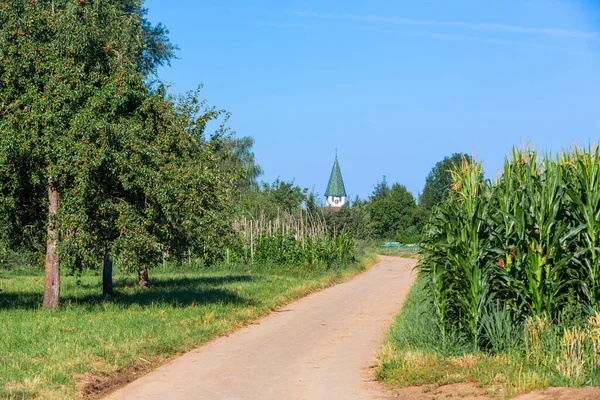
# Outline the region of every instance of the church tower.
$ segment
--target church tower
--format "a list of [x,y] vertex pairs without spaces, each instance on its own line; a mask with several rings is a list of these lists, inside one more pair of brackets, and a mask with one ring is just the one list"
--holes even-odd
[[326,202],[327,206],[334,209],[338,209],[342,207],[347,201],[347,197],[337,156],[337,152],[325,194],[326,198]]

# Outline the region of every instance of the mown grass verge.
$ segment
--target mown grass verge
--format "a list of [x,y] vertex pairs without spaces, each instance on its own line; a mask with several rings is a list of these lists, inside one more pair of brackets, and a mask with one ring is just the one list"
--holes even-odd
[[0,398],[37,398],[60,399],[94,396],[112,386],[122,384],[178,355],[212,339],[244,326],[283,304],[349,278],[375,263],[377,256],[369,255],[361,261],[343,268],[306,270],[269,267],[230,266],[226,268],[177,271],[157,270],[151,275],[152,287],[146,290],[139,288],[133,278],[117,275],[115,285],[116,295],[107,299],[101,295],[100,276],[63,277],[61,305],[57,312],[48,312],[40,308],[43,285],[43,275],[29,271],[0,272]]
[[[497,351],[484,352],[474,347],[468,338],[450,334],[442,335],[432,307],[430,294],[426,291],[426,280],[420,275],[409,293],[401,312],[393,324],[379,354],[378,378],[395,388],[411,386],[428,385],[439,386],[463,382],[472,382],[483,388],[491,388],[486,394],[507,397],[552,386],[575,387],[600,386],[600,370],[593,367],[587,358],[594,353],[589,346],[594,344],[587,339],[594,333],[581,322],[581,328],[565,326],[562,322],[537,319],[530,324],[514,328],[513,332],[505,333],[512,345]],[[565,334],[566,330],[581,337],[572,341],[573,335]]]

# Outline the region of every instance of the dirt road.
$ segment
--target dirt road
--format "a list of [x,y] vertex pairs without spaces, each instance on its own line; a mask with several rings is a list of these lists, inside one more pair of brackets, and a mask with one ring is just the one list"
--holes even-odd
[[378,399],[390,397],[379,384],[371,381],[372,374],[369,367],[373,365],[377,350],[394,316],[398,313],[414,277],[411,272],[416,260],[382,256],[379,264],[352,280],[311,295],[274,312],[262,320],[227,337],[222,337],[163,366],[108,396],[108,399],[325,399]]

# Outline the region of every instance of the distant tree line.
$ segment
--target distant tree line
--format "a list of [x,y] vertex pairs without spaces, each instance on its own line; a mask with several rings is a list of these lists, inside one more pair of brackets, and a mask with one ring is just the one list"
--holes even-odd
[[443,202],[452,182],[452,171],[455,166],[460,166],[463,158],[470,160],[470,156],[463,153],[456,153],[435,164],[426,179],[422,194],[416,199],[403,184],[398,183],[388,184],[385,175],[381,181],[376,183],[370,196],[365,201],[357,198],[337,211],[329,210],[323,210],[331,229],[342,230],[348,230],[361,239],[370,239],[393,240],[405,243],[415,243],[420,241],[423,230],[434,207]]
[[293,181],[287,182],[278,179],[271,184],[267,183],[256,184],[243,192],[241,200],[237,207],[239,216],[257,219],[261,218],[272,219],[283,213],[296,213],[303,209],[318,214],[325,222],[327,227],[332,233],[345,231],[351,233],[356,239],[378,239],[393,240],[405,243],[415,243],[421,239],[421,234],[434,207],[443,202],[451,184],[453,167],[461,165],[463,157],[470,161],[471,157],[463,153],[456,153],[435,164],[426,179],[422,194],[417,199],[400,183],[389,184],[385,176],[381,181],[376,183],[370,196],[365,201],[357,197],[338,210],[325,208],[317,192],[295,185]]

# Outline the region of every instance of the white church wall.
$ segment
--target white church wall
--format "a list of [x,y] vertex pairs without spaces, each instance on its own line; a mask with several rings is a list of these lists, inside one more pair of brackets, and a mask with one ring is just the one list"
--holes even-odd
[[327,206],[332,207],[342,207],[346,202],[346,197],[328,196],[326,202]]

